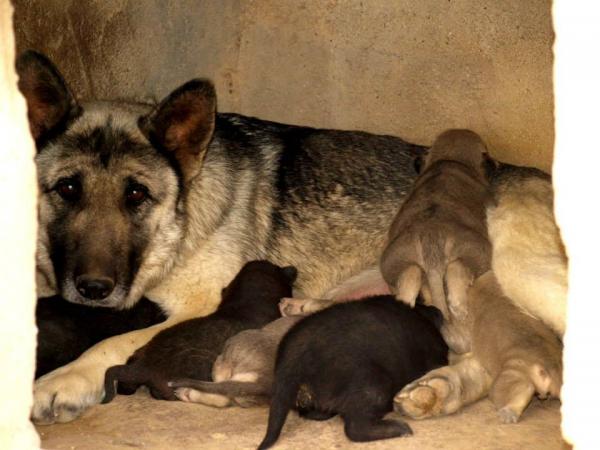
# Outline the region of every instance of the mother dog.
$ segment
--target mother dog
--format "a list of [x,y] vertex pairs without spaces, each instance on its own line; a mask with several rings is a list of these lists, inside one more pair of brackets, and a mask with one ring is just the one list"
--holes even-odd
[[110,102],[78,103],[53,64],[41,54],[29,51],[18,57],[19,86],[27,101],[31,132],[36,140],[39,190],[38,284],[42,295],[57,292],[71,302],[121,308],[131,307],[144,294],[159,304],[170,316],[169,320],[153,327],[108,339],[87,350],[79,359],[40,378],[35,385],[33,419],[39,423],[67,422],[102,399],[104,373],[108,367],[124,363],[135,350],[148,342],[159,330],[190,317],[206,315],[216,308],[222,290],[248,259],[267,259],[279,265],[295,265],[299,270],[297,295],[318,298],[323,292],[344,279],[377,262],[390,223],[414,179],[413,158],[424,150],[394,137],[285,125],[232,114],[216,114],[216,96],[211,82],[198,79],[182,85],[157,105]]

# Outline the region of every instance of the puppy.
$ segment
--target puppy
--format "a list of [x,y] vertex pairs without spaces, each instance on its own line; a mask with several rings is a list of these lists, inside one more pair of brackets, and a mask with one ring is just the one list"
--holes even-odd
[[221,407],[235,405],[246,407],[268,402],[272,391],[274,368],[277,348],[283,336],[301,317],[283,317],[265,326],[259,330],[246,330],[228,339],[224,346],[223,351],[216,360],[213,366],[212,375],[213,382],[185,379],[169,382],[169,386],[175,388],[175,394],[181,401],[200,403]]
[[36,379],[48,372],[76,359],[86,350],[103,339],[130,331],[147,327],[165,320],[166,316],[156,304],[144,298],[130,309],[118,310],[111,308],[93,307],[71,303],[58,296],[39,299],[36,308],[36,323],[38,330],[36,360]]
[[468,308],[472,323],[470,332],[472,353],[462,357],[458,363],[437,369],[405,387],[395,398],[395,409],[414,418],[422,418],[452,413],[488,394],[496,407],[503,423],[516,423],[534,395],[559,397],[562,383],[562,344],[555,334],[539,320],[520,310],[503,293],[491,270],[475,281],[468,294]]
[[411,428],[406,423],[381,419],[392,407],[392,398],[396,390],[435,367],[447,364],[447,347],[438,330],[442,320],[441,314],[434,308],[418,305],[413,309],[396,301],[393,296],[376,296],[361,301],[337,304],[301,320],[284,336],[277,353],[275,376],[267,432],[258,449],[270,448],[278,438],[290,409],[295,407],[304,418],[324,420],[338,414],[344,418],[346,434],[351,441],[369,441],[412,434]]
[[555,220],[553,208],[553,191],[550,176],[538,170],[523,168],[507,167],[500,169],[492,181],[495,203],[487,211],[488,230],[493,249],[492,258],[492,267],[503,292],[519,307],[541,320],[562,337],[565,330],[568,280],[567,275],[568,260]]
[[147,385],[153,397],[160,399],[177,400],[172,388],[168,386],[168,381],[179,378],[190,378],[202,380],[210,380],[212,366],[228,338],[246,329],[259,328],[279,317],[278,304],[280,299],[291,294],[297,271],[293,266],[281,268],[266,261],[253,261],[246,264],[235,278],[222,292],[222,300],[217,310],[211,315],[182,322],[157,334],[149,343],[135,352],[126,365],[114,366],[108,369],[105,376],[105,404],[115,396],[115,389],[118,381],[121,393],[133,393],[141,385]]
[[466,313],[460,306],[465,304],[466,292],[473,279],[489,269],[491,253],[486,231],[485,207],[490,198],[489,187],[485,172],[485,145],[478,135],[468,130],[447,130],[436,139],[425,161],[423,171],[415,183],[412,191],[395,218],[389,231],[388,242],[380,261],[381,272],[398,300],[413,306],[420,291],[428,303],[440,309],[447,320],[450,312],[459,319],[463,319]]

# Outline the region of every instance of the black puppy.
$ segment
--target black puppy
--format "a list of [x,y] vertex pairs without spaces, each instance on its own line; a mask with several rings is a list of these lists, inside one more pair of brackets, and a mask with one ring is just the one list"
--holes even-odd
[[442,321],[441,313],[435,308],[417,304],[414,309],[395,300],[394,296],[375,296],[361,301],[338,304],[307,317],[296,324],[283,339],[278,350],[275,373],[275,380],[266,435],[258,449],[268,449],[278,438],[290,409],[294,408],[305,418],[323,420],[339,414],[344,418],[346,434],[351,441],[369,441],[413,434],[410,428],[405,422],[382,419],[384,415],[393,408],[392,398],[402,387],[433,369],[447,364],[447,346],[439,332]]
[[36,310],[36,324],[38,328],[35,377],[37,378],[76,359],[86,350],[95,344],[109,337],[150,326],[165,320],[166,316],[162,311],[159,306],[146,299],[142,299],[131,308],[126,310],[117,310],[112,308],[94,307],[71,303],[58,296],[38,299]]
[[167,385],[170,380],[182,378],[210,381],[213,363],[221,352],[228,338],[246,329],[260,328],[279,317],[278,302],[283,297],[290,296],[297,272],[293,266],[281,268],[266,261],[253,261],[246,264],[234,279],[222,292],[222,300],[217,310],[212,315],[182,322],[157,334],[149,343],[135,352],[125,365],[113,366],[106,371],[104,404],[108,402],[115,396],[115,384],[119,382],[119,393],[131,394],[141,385],[147,385],[153,397],[158,399],[177,400],[173,389]]

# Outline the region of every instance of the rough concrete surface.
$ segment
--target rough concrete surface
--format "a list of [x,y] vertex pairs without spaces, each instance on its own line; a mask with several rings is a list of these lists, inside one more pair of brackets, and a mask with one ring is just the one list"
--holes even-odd
[[552,46],[551,0],[281,0],[180,0],[13,0],[16,8],[15,17],[18,49],[35,48],[48,53],[59,65],[79,96],[143,98],[164,96],[182,82],[197,76],[214,79],[218,90],[220,109],[290,123],[371,131],[398,135],[417,143],[430,144],[438,132],[450,127],[469,127],[480,133],[489,144],[493,155],[511,162],[537,166],[547,170],[551,168],[553,139]]
[[[141,391],[132,397],[118,396],[111,404],[98,406],[90,410],[79,420],[66,424],[38,427],[44,450],[122,450],[135,448],[152,449],[244,450],[256,448],[265,434],[268,408],[243,409],[239,408],[219,409],[193,404],[152,400],[147,393]],[[453,449],[503,449],[556,450],[566,448],[560,436],[559,402],[534,400],[518,424],[504,425],[498,421],[490,401],[484,400],[452,416],[422,421],[408,421],[415,432],[412,437],[358,444],[348,441],[343,432],[343,421],[338,417],[322,422],[304,420],[291,412],[275,449],[286,450],[309,449],[313,450],[346,449],[384,450],[401,448],[406,450]]]

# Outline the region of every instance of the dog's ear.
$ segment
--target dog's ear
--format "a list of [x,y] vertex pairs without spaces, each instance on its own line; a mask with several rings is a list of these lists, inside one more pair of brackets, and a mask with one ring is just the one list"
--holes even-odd
[[39,147],[40,143],[65,128],[69,120],[79,115],[81,110],[71,92],[57,69],[47,57],[40,53],[29,50],[20,54],[16,61],[16,70],[19,76],[18,87],[26,100],[28,108],[28,115],[31,132]]
[[296,267],[292,266],[287,266],[281,269],[285,277],[289,280],[290,284],[293,284],[296,280],[298,273]]
[[155,146],[174,155],[187,182],[199,172],[205,153],[214,131],[216,110],[216,96],[213,84],[209,80],[195,79],[186,83],[171,93],[147,115],[139,118],[138,125],[141,131],[150,141]]

